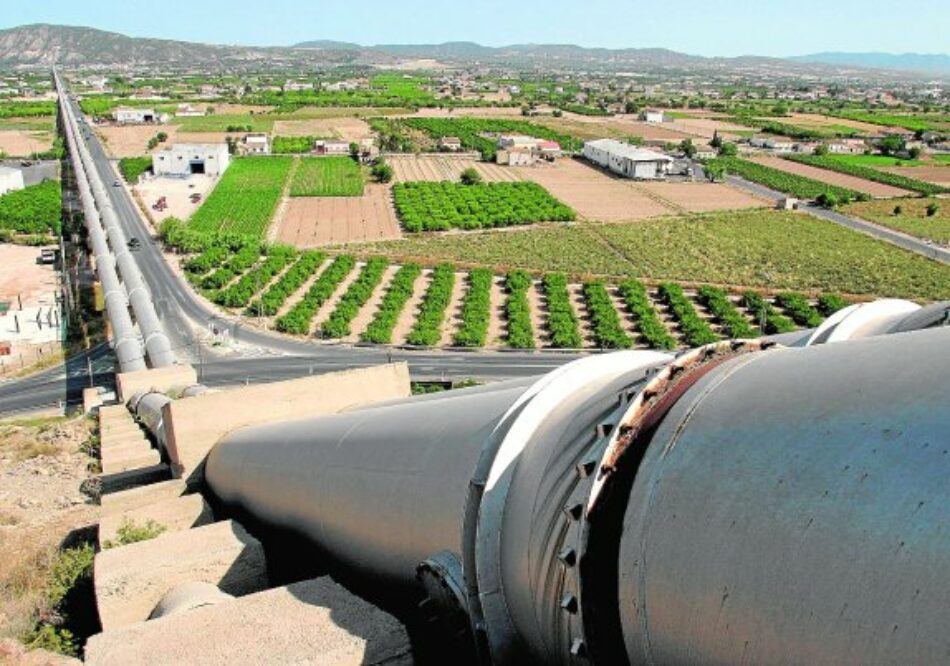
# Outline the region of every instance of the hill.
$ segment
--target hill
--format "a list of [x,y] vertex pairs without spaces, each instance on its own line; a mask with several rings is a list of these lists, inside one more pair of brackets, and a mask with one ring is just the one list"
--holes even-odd
[[865,53],[831,52],[818,53],[794,57],[790,59],[799,62],[820,63],[844,66],[850,66],[918,72],[926,72],[945,75],[950,73],[950,55],[942,54],[919,54],[915,53],[895,54],[875,52]]

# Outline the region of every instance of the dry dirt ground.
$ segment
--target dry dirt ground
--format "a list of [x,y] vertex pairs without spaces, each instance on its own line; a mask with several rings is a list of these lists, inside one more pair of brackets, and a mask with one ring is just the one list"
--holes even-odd
[[[197,174],[187,178],[153,177],[147,179],[132,188],[134,193],[140,197],[144,205],[155,219],[163,219],[170,216],[183,220],[188,220],[193,213],[197,210],[217,183],[219,178],[207,175]],[[158,212],[151,208],[161,196],[165,196],[168,206],[164,211]],[[189,196],[194,193],[202,194],[202,200],[195,204],[190,201]]]
[[0,301],[11,301],[14,309],[17,305],[17,294],[21,296],[24,306],[33,305],[48,297],[57,290],[58,280],[53,266],[36,264],[36,260],[40,254],[40,248],[8,244],[0,244]]
[[351,142],[358,142],[363,139],[372,137],[373,134],[368,124],[363,120],[351,117],[343,117],[339,118],[327,118],[300,120],[283,120],[275,121],[272,132],[273,136],[313,136],[327,138],[335,138]]
[[888,167],[881,170],[919,180],[947,187],[950,187],[950,166],[920,166],[916,167]]
[[695,213],[723,210],[731,210],[764,207],[770,203],[725,184],[702,182],[638,182],[639,187],[668,201],[688,212]]
[[31,130],[0,130],[0,152],[12,157],[21,157],[28,156],[35,152],[43,152],[52,148],[53,137],[50,132]]
[[[85,417],[36,419],[31,421],[0,421],[0,638],[18,638],[31,628],[39,613],[48,612],[44,598],[47,570],[57,550],[73,530],[86,527],[96,522],[97,508],[81,486],[89,474],[88,467],[92,459],[79,449],[90,434],[90,423]],[[0,649],[0,663],[4,663],[4,654]]]
[[751,161],[786,172],[799,175],[816,180],[866,193],[876,198],[882,198],[906,196],[911,195],[908,191],[891,186],[827,170],[774,157],[754,157]]
[[361,197],[292,197],[282,208],[283,214],[272,223],[277,227],[272,236],[277,242],[288,243],[301,248],[308,248],[333,243],[356,242],[400,238],[400,231],[398,221],[392,205],[389,186],[369,184]]
[[790,119],[780,121],[804,127],[823,127],[836,125],[850,127],[865,133],[876,134],[885,129],[881,126],[863,122],[815,114],[801,113],[790,113]]
[[457,182],[462,172],[469,168],[475,168],[487,182],[516,181],[521,179],[517,172],[510,168],[491,163],[479,162],[472,156],[450,155],[433,155],[424,154],[420,155],[391,156],[386,159],[394,170],[394,180],[398,182],[405,181],[439,181],[446,180]]
[[224,143],[228,133],[218,132],[197,133],[193,132],[180,133],[175,125],[132,125],[122,126],[116,125],[112,126],[97,127],[96,131],[104,141],[107,154],[112,158],[134,157],[141,156],[149,153],[147,146],[148,140],[160,132],[165,132],[168,136],[167,142],[159,145],[155,150],[162,150],[175,143],[183,142],[192,143]]

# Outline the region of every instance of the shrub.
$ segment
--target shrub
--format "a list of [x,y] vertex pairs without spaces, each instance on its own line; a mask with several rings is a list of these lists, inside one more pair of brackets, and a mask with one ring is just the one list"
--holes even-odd
[[939,210],[939,205],[935,203],[929,203],[926,208],[926,213],[927,217],[932,217],[936,215]]
[[470,167],[464,170],[463,170],[460,176],[460,182],[465,185],[474,185],[482,183],[482,177],[474,167]]
[[632,340],[623,330],[618,313],[604,283],[600,281],[592,281],[584,284],[582,291],[591,319],[591,326],[595,344],[602,349],[624,349],[632,346]]
[[531,349],[535,347],[534,335],[527,292],[533,283],[530,275],[526,271],[517,270],[508,273],[505,282],[505,288],[508,295],[505,305],[505,313],[507,324],[507,345],[517,349]]
[[494,278],[493,272],[489,269],[479,268],[470,271],[468,275],[468,289],[463,299],[461,311],[461,326],[455,335],[453,341],[456,346],[467,347],[483,347],[486,343],[490,317],[490,293]]
[[433,272],[432,280],[422,302],[415,325],[407,338],[407,342],[412,345],[431,346],[438,344],[441,337],[441,328],[451,296],[455,277],[455,267],[451,264],[439,264]]
[[698,292],[698,299],[710,312],[718,323],[722,325],[723,333],[731,339],[750,338],[759,336],[759,332],[753,328],[732,302],[724,290],[706,285],[700,288]]
[[309,333],[311,320],[326,300],[330,298],[339,285],[355,266],[355,258],[350,255],[340,255],[326,268],[312,285],[303,298],[289,311],[277,320],[276,324],[279,331],[303,335]]
[[821,294],[818,299],[818,310],[821,315],[827,317],[844,308],[849,306],[849,302],[837,294]]
[[393,278],[373,320],[361,336],[362,341],[380,344],[387,344],[391,342],[393,330],[400,314],[413,293],[415,282],[421,273],[421,267],[417,264],[410,263],[402,265]]
[[795,330],[795,326],[792,321],[778,312],[772,305],[756,292],[749,291],[743,294],[742,301],[743,306],[759,321],[763,332],[767,334],[777,334],[789,332]]
[[548,317],[547,326],[550,337],[550,346],[557,348],[577,349],[582,347],[583,343],[579,330],[577,317],[570,302],[567,279],[565,275],[557,273],[552,273],[544,276],[542,284],[546,299]]
[[151,170],[152,166],[152,158],[147,156],[143,157],[122,158],[119,162],[119,169],[127,183],[133,184],[137,183],[140,176],[146,171]]
[[640,336],[645,344],[654,349],[674,349],[677,345],[676,340],[669,332],[659,317],[650,300],[646,289],[642,283],[636,280],[629,279],[621,282],[618,287],[628,309],[633,316],[637,325]]
[[302,254],[295,264],[255,302],[248,307],[248,313],[270,316],[276,315],[287,299],[302,286],[326,258],[326,254],[319,251],[310,251]]
[[116,540],[106,540],[103,545],[103,549],[108,549],[133,543],[149,540],[157,537],[166,531],[167,527],[150,519],[141,525],[137,525],[126,517],[122,522],[116,532]]
[[672,315],[678,323],[686,344],[692,347],[697,347],[717,341],[718,337],[704,320],[700,317],[680,286],[674,283],[663,283],[658,289],[661,300],[668,305]]
[[215,294],[213,301],[226,307],[243,307],[248,305],[254,295],[268,284],[272,278],[282,271],[292,259],[296,253],[294,249],[287,246],[278,246],[270,249],[267,259],[252,270],[243,275],[239,280],[224,290]]
[[790,292],[781,292],[775,298],[776,304],[783,308],[795,323],[805,327],[812,328],[819,326],[823,320],[821,314],[812,306],[807,297],[802,294]]
[[361,308],[369,299],[380,282],[390,262],[381,258],[371,258],[364,266],[356,280],[348,288],[328,318],[321,326],[321,333],[324,337],[333,338],[341,338],[350,334],[350,324]]

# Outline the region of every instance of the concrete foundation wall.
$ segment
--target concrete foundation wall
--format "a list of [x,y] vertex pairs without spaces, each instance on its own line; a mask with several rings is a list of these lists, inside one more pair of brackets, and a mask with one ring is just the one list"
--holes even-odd
[[174,388],[183,388],[197,383],[197,373],[191,365],[174,365],[169,367],[142,370],[116,374],[116,385],[118,398],[124,402],[137,392],[144,390],[152,390],[164,392]]
[[260,385],[251,386],[175,400],[165,406],[163,416],[166,429],[166,449],[171,462],[173,475],[194,484],[200,482],[200,465],[214,445],[226,434],[243,427],[265,423],[340,412],[357,406],[410,396],[409,367],[404,363],[367,367]]

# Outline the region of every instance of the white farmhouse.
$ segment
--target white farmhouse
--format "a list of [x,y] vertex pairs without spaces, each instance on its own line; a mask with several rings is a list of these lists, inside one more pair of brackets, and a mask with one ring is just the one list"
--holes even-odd
[[18,169],[0,166],[0,196],[15,190],[20,190],[24,188],[24,182],[22,172]]
[[350,151],[349,143],[345,141],[333,140],[324,140],[320,139],[315,141],[314,146],[314,152],[318,155],[348,155]]
[[269,137],[266,133],[252,133],[245,136],[242,143],[242,151],[246,154],[257,155],[270,154],[271,150],[271,143]]
[[205,174],[215,176],[221,176],[229,165],[230,159],[227,144],[176,144],[165,150],[153,153],[153,171],[156,176],[187,176],[193,174]]
[[160,114],[151,108],[138,108],[120,107],[114,110],[114,117],[115,121],[121,124],[140,124],[162,122],[167,119],[167,114]]
[[672,157],[654,151],[643,149],[612,139],[600,139],[585,142],[582,155],[590,161],[615,173],[629,178],[642,179],[662,179],[668,174],[674,161]]
[[662,110],[650,109],[645,109],[641,114],[641,119],[648,123],[662,123],[667,121],[667,117]]

